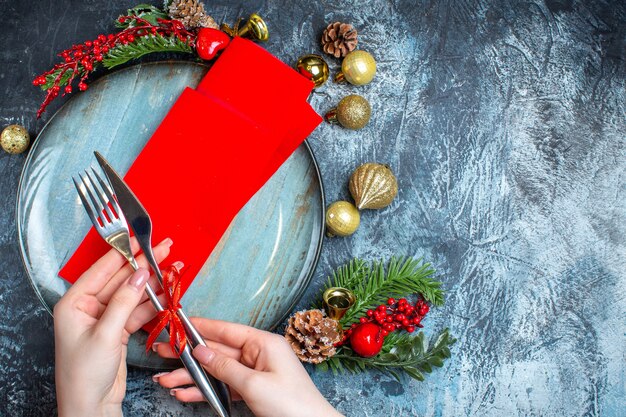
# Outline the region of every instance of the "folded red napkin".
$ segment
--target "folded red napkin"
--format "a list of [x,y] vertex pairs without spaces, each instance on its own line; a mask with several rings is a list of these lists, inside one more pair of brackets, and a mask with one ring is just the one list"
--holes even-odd
[[[150,214],[154,226],[153,243],[157,243],[168,236],[174,240],[169,259],[183,261],[187,269],[181,280],[182,290],[186,290],[237,213],[322,120],[305,101],[314,84],[252,42],[236,37],[207,74],[196,91],[186,88],[126,174],[125,179]],[[60,276],[72,283],[109,248],[93,228],[60,272]],[[185,141],[193,152],[175,154],[171,152],[172,137]],[[249,100],[258,99],[257,92],[263,97],[263,101],[252,106]],[[249,72],[249,67],[263,69]]]

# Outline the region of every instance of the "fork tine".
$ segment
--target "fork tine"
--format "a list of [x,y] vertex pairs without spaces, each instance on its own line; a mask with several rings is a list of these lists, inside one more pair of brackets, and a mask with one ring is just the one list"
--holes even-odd
[[108,180],[106,181],[102,179],[102,178],[92,166],[92,171],[102,187],[106,194],[110,203],[112,206],[118,218],[126,220],[120,206],[119,205],[116,198],[113,194],[113,192],[109,186]]
[[89,196],[95,210],[96,208],[97,216],[101,218],[103,224],[106,224],[105,220],[102,215],[104,208],[101,203],[99,199],[94,195],[94,186],[86,171],[85,172],[86,176],[79,174],[87,191],[88,196]]
[[94,190],[97,195],[100,199],[100,201],[104,207],[109,218],[109,222],[112,222],[116,220],[116,217],[109,207],[109,201],[112,200],[112,196],[107,192],[108,188],[97,173],[92,167],[93,174],[97,180],[97,182],[93,179],[92,175],[87,171],[85,172],[94,186]]
[[[90,219],[95,226],[99,224],[97,219],[96,212],[94,208],[88,200],[86,194],[85,196],[85,191],[87,187],[83,181],[82,183],[82,177],[80,182],[73,176],[72,179],[76,188],[82,203]],[[81,183],[82,185],[85,190],[81,189]]]

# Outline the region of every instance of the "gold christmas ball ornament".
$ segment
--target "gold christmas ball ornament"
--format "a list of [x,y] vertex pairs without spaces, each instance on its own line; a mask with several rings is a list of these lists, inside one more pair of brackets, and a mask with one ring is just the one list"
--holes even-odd
[[357,130],[366,126],[370,119],[371,115],[371,107],[367,99],[358,95],[350,95],[343,98],[335,108],[331,110],[325,115],[325,119],[330,123],[334,123],[336,122],[349,129]]
[[341,82],[345,80],[354,85],[365,85],[371,82],[376,73],[376,62],[370,53],[360,50],[355,50],[346,55],[342,63],[342,69],[335,77],[335,82]]
[[2,149],[11,154],[19,154],[27,150],[30,143],[30,137],[27,129],[19,125],[9,125],[0,133],[0,145]]
[[329,69],[327,64],[323,58],[319,55],[313,54],[305,55],[299,58],[296,64],[296,68],[298,72],[315,83],[315,87],[319,87],[325,83],[329,77]]
[[349,189],[358,209],[380,209],[388,206],[396,196],[398,192],[398,187],[397,180],[389,166],[383,164],[373,163],[365,163],[357,168],[350,177],[349,184]]
[[336,201],[327,208],[326,217],[327,234],[329,237],[338,236],[348,236],[354,233],[358,229],[360,222],[360,216],[358,210],[352,203],[345,201]]

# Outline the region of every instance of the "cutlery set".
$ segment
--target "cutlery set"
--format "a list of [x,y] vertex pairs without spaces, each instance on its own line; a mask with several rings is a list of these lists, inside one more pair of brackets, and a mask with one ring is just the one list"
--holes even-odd
[[[82,203],[95,229],[103,239],[126,259],[135,271],[139,268],[131,249],[130,232],[132,230],[149,264],[162,286],[163,282],[162,274],[153,253],[151,240],[152,230],[152,222],[146,210],[125,182],[100,153],[95,152],[95,156],[106,178],[105,180],[95,169],[87,170],[73,179]],[[178,347],[181,360],[204,397],[220,417],[230,416],[231,400],[227,386],[206,373],[204,369],[192,355],[193,347],[200,345],[206,346],[204,340],[182,309],[178,309],[176,313],[184,326],[188,341],[182,350]],[[154,289],[148,283],[145,290],[156,311],[162,311],[166,308],[161,303]]]

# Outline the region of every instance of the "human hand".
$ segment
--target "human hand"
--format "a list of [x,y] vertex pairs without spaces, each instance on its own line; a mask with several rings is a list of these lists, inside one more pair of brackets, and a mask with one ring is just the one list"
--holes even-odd
[[[154,317],[156,312],[143,291],[149,278],[147,261],[142,255],[136,259],[141,268],[134,273],[124,258],[115,250],[111,250],[83,274],[54,307],[55,357],[55,371],[58,411],[59,417],[78,416],[122,416],[121,405],[126,389],[126,355],[129,336]],[[158,263],[168,256],[172,240],[166,239],[153,249]],[[140,248],[134,237],[130,243],[135,254]],[[156,280],[153,276],[150,283],[155,289]]]
[[[342,416],[326,400],[314,385],[308,374],[284,338],[278,335],[243,325],[201,318],[193,318],[192,322],[205,339],[207,347],[197,346],[192,353],[209,373],[230,386],[234,398],[242,398],[256,416],[296,416],[300,417],[313,416]],[[203,401],[203,397],[197,387],[181,388],[194,383],[186,369],[181,368],[170,372],[157,374],[152,378],[163,387],[171,389],[170,393],[182,402],[194,402]],[[158,343],[153,346],[160,356],[168,358],[175,357],[167,343]]]

